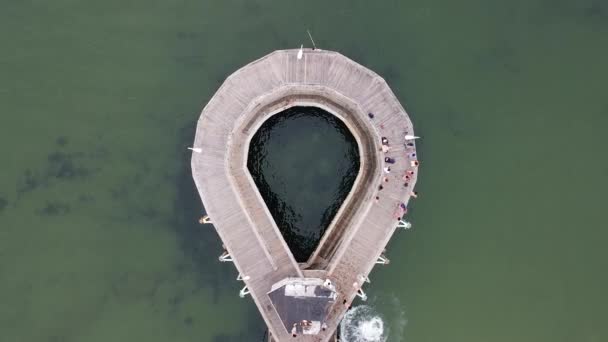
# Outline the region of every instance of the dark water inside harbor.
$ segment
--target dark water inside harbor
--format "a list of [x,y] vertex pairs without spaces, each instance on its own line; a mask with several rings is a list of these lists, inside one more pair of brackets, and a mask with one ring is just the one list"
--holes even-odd
[[0,341],[64,342],[81,341],[212,341],[260,341],[264,328],[251,299],[239,299],[235,267],[217,262],[222,245],[211,227],[195,224],[202,211],[189,171],[190,146],[200,110],[231,71],[273,50],[309,45],[306,29],[310,29],[319,48],[337,50],[383,75],[413,119],[417,134],[423,137],[417,145],[422,163],[418,189],[420,195],[409,212],[414,229],[396,234],[386,250],[392,264],[374,269],[367,290],[369,306],[354,313],[352,339],[372,338],[390,341],[607,342],[608,234],[605,211],[608,174],[606,131],[608,127],[608,2],[600,0],[428,1],[190,1],[7,1],[0,2],[0,279]]
[[247,163],[250,173],[281,232],[294,256],[298,262],[306,262],[312,253],[352,187],[359,169],[359,152],[356,140],[341,120],[320,108],[310,107],[292,107],[269,118],[252,137]]

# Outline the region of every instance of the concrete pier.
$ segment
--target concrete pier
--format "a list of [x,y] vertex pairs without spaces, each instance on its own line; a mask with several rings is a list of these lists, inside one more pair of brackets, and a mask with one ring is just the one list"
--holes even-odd
[[[387,260],[382,252],[399,224],[400,204],[407,205],[418,175],[414,146],[406,147],[405,135],[414,135],[412,124],[406,112],[386,83],[379,75],[336,52],[304,49],[300,59],[297,50],[276,51],[245,66],[229,76],[203,110],[197,126],[192,163],[193,176],[209,218],[226,248],[222,261],[233,261],[243,282],[242,295],[251,295],[268,327],[274,341],[334,341],[336,328],[356,295],[364,296],[364,286],[373,267]],[[263,200],[247,168],[249,144],[257,129],[271,116],[293,106],[312,106],[322,108],[342,120],[356,139],[360,154],[360,169],[352,189],[328,228],[315,251],[306,263],[297,264]],[[382,151],[382,137],[388,139],[390,148],[386,153]],[[385,157],[394,158],[395,164],[385,164]],[[414,172],[407,181],[402,178],[409,171]],[[390,165],[390,174],[383,170]]]

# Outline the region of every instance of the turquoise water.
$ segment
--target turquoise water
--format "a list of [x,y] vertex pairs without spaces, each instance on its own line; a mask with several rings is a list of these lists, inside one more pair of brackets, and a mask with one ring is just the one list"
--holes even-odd
[[410,211],[413,230],[397,234],[387,247],[391,265],[374,269],[367,289],[370,306],[382,316],[389,341],[548,341],[607,341],[608,329],[604,321],[608,286],[604,197],[608,184],[605,131],[608,126],[608,102],[605,89],[608,72],[608,4],[604,1],[523,0],[509,1],[235,1],[57,1],[4,1],[0,6],[0,155],[0,336],[2,341],[258,341],[264,329],[251,299],[239,299],[234,267],[216,262],[222,246],[212,228],[195,224],[202,211],[188,171],[194,125],[202,108],[227,75],[237,68],[273,50],[308,44],[306,29],[310,29],[319,48],[337,50],[383,75],[408,111],[422,140],[417,144],[422,162],[418,197]]
[[311,107],[292,107],[273,116],[264,123],[251,139],[247,164],[251,175],[291,251],[298,262],[306,262],[315,249],[353,185],[359,170],[359,150],[356,140],[343,122],[333,115],[319,108]]

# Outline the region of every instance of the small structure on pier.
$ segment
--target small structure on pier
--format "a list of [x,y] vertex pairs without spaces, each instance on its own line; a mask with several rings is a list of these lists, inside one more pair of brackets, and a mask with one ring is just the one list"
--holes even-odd
[[[368,275],[376,264],[388,264],[388,259],[383,253],[386,245],[397,228],[410,228],[403,216],[418,175],[414,140],[404,140],[414,134],[410,118],[384,80],[379,75],[336,52],[319,50],[302,49],[276,51],[247,65],[229,76],[204,109],[198,122],[192,157],[193,176],[208,216],[200,222],[213,224],[226,248],[219,260],[234,262],[244,286],[240,296],[251,295],[268,327],[274,341],[333,341],[340,321],[356,296],[366,299],[362,286],[369,281]],[[293,106],[312,106],[322,108],[342,120],[356,139],[360,151],[360,169],[352,189],[308,261],[300,265],[296,262],[263,200],[247,168],[248,146],[254,133],[271,116]],[[385,159],[391,161],[390,173],[386,173]]]
[[322,326],[326,321],[326,317],[337,296],[335,288],[329,283],[317,278],[288,278],[273,285],[268,295],[286,330],[291,331],[296,334],[315,335],[319,334],[322,330]]

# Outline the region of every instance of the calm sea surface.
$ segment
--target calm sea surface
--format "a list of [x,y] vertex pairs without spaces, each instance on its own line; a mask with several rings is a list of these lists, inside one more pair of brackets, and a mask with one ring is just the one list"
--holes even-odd
[[332,114],[321,109],[312,107],[292,107],[273,116],[264,123],[251,139],[247,163],[250,173],[297,262],[306,262],[317,246],[324,232],[331,222],[353,185],[360,167],[358,146],[356,140],[343,122]]
[[578,342],[607,342],[608,235],[605,208],[608,185],[608,93],[608,2],[600,0],[428,1],[142,1],[4,0],[0,10],[0,341],[52,342],[165,341],[260,341],[265,329],[251,298],[240,299],[234,266],[217,262],[222,246],[213,228],[195,223],[203,211],[189,173],[189,151],[200,110],[231,71],[274,50],[310,45],[306,32],[310,28],[319,47],[338,51],[383,75],[409,113],[422,140],[418,144],[422,164],[418,187],[420,194],[409,213],[414,229],[396,234],[387,247],[391,265],[376,268],[366,289],[370,299],[348,317],[349,341]]

